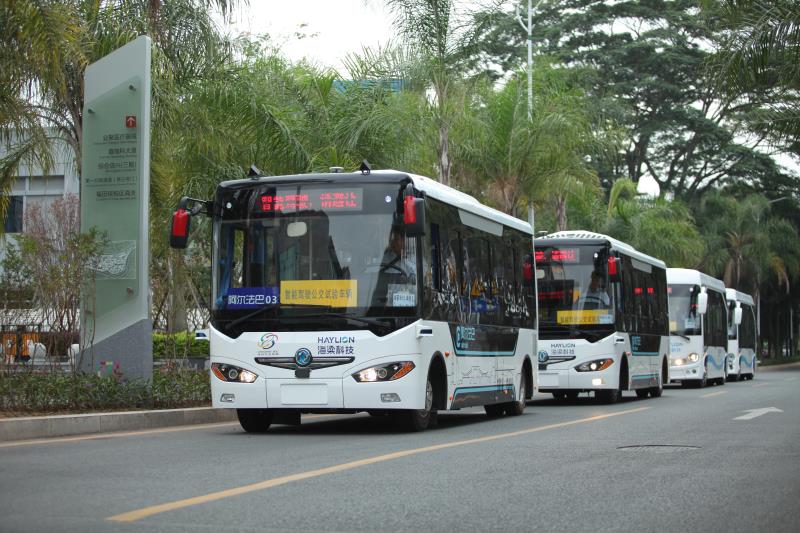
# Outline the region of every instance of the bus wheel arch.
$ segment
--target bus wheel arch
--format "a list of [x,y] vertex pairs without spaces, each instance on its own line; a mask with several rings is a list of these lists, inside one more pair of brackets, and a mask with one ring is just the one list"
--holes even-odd
[[428,372],[428,378],[431,382],[433,389],[433,403],[432,408],[435,410],[445,410],[447,407],[448,389],[447,370],[443,355],[438,351],[433,354]]

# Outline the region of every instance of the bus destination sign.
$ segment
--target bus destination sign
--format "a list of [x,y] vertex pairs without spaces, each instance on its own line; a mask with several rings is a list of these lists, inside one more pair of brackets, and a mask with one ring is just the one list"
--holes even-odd
[[363,207],[363,189],[359,188],[330,190],[326,189],[310,189],[299,192],[288,190],[284,192],[279,189],[273,193],[261,194],[260,199],[260,207],[262,213],[278,213],[308,210],[341,211],[361,211]]

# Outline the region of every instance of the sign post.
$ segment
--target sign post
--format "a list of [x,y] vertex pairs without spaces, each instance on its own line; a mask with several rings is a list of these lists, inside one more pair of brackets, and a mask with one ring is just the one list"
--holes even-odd
[[95,372],[104,368],[118,368],[126,378],[152,377],[152,324],[150,316],[148,215],[149,195],[151,60],[151,39],[141,36],[87,67],[85,71],[81,184],[81,227],[84,232],[94,227],[109,240],[97,264],[95,286],[85,289],[81,309],[81,368]]

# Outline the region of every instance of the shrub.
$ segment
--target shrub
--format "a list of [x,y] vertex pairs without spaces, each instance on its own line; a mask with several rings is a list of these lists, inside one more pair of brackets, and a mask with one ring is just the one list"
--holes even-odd
[[184,331],[171,334],[153,333],[153,357],[159,358],[205,357],[209,357],[209,342],[206,340],[196,340],[193,334]]
[[0,372],[0,410],[18,412],[43,412],[97,410],[128,408],[173,408],[206,405],[210,402],[209,372],[177,367],[177,365],[166,365],[154,372],[152,380],[122,380],[118,371],[106,376],[92,374],[33,371],[29,370]]

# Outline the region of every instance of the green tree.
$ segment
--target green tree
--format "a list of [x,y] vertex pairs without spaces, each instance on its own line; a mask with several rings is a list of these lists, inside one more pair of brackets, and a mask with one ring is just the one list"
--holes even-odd
[[79,165],[81,158],[83,95],[83,77],[86,66],[142,34],[153,36],[154,121],[157,130],[161,123],[160,103],[165,95],[179,87],[196,82],[228,52],[229,48],[219,34],[206,8],[214,6],[227,12],[233,2],[225,0],[118,0],[111,2],[89,2],[78,0],[2,0],[0,6],[0,134],[8,145],[8,153],[0,162],[0,218],[4,217],[8,192],[21,164],[31,162],[47,170],[52,164],[52,148],[55,141],[68,142]]
[[[594,100],[594,105],[630,131],[620,160],[604,162],[597,170],[606,185],[619,176],[625,176],[637,183],[643,175],[650,175],[659,183],[662,193],[672,192],[679,197],[691,198],[712,188],[739,180],[757,181],[767,179],[779,171],[770,157],[752,149],[759,139],[743,144],[737,136],[748,111],[711,83],[706,68],[709,46],[715,36],[706,19],[698,15],[698,3],[693,0],[662,0],[607,2],[600,0],[543,0],[536,14],[533,34],[537,47],[537,56],[552,55],[565,64],[580,71],[587,92]],[[500,18],[485,36],[488,60],[503,63],[509,69],[521,56],[526,36],[510,13]]]
[[800,4],[790,0],[704,0],[703,5],[707,15],[718,18],[723,31],[718,40],[718,52],[713,62],[718,81],[734,95],[739,96],[755,108],[750,115],[750,124],[757,130],[767,134],[777,141],[783,143],[795,156],[800,155],[800,68]]

